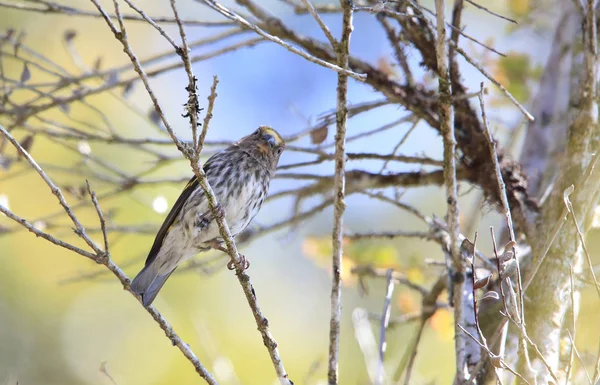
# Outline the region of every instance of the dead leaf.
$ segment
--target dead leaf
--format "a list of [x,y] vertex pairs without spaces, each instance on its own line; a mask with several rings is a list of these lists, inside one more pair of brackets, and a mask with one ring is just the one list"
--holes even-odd
[[30,152],[30,150],[32,146],[34,140],[34,136],[32,135],[28,135],[20,142],[21,146],[25,151]]
[[98,56],[94,62],[93,67],[95,71],[100,71],[102,67],[103,59],[100,55],[99,58]]
[[313,130],[310,134],[312,143],[318,145],[322,143],[326,140],[328,133],[328,127],[329,126],[325,125]]
[[485,287],[489,284],[491,277],[491,275],[487,275],[489,276],[477,280],[474,284],[474,290],[480,289]]
[[497,292],[493,291],[488,291],[482,296],[481,300],[491,299],[494,300],[499,300],[500,297],[499,296]]
[[390,77],[397,77],[397,74],[393,64],[387,56],[382,56],[378,58],[377,62],[377,66],[380,71],[384,73]]
[[20,76],[20,81],[21,83],[25,83],[29,80],[31,79],[31,74],[29,69],[27,65],[27,63],[24,63],[23,69]]
[[68,30],[64,33],[63,37],[66,42],[70,42],[72,40],[77,36],[77,32],[74,30]]

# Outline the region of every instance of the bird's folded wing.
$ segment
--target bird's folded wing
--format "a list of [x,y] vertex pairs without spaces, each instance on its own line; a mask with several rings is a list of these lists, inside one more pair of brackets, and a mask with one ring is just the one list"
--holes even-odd
[[193,176],[185,187],[181,194],[170,211],[158,232],[148,256],[145,264],[148,265],[155,259],[165,239],[171,228],[176,222],[177,218],[183,207],[191,195],[198,185],[198,181],[195,175]]

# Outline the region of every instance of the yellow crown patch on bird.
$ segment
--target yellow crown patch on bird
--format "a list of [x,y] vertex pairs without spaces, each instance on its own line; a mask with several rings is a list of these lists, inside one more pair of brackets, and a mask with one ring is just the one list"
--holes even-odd
[[275,138],[276,144],[277,146],[281,145],[284,141],[282,137],[281,137],[279,133],[270,127],[266,126],[260,126],[259,128],[263,134],[267,134]]

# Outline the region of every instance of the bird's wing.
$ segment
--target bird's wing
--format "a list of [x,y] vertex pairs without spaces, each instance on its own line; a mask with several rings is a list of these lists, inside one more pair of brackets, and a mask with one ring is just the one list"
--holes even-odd
[[149,253],[145,264],[146,266],[153,262],[157,255],[166,237],[177,218],[182,208],[186,202],[198,185],[198,181],[195,175],[194,175],[187,184],[167,216],[157,234],[151,249]]

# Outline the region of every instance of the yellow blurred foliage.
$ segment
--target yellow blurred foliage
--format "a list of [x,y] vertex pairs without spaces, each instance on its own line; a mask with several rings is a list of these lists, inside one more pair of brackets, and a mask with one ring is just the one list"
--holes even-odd
[[508,2],[508,6],[510,11],[513,15],[517,17],[521,17],[526,16],[529,11],[530,5],[530,1],[528,0],[509,0]]
[[441,340],[450,342],[454,337],[453,314],[447,309],[438,309],[430,319],[430,325],[433,330],[435,330]]
[[398,307],[403,314],[413,313],[419,310],[419,306],[411,292],[405,291],[401,291],[398,295],[396,300]]
[[424,283],[425,279],[422,269],[417,267],[411,267],[405,273],[407,278],[412,282],[419,285]]
[[[354,241],[344,238],[343,243],[345,261],[352,261],[356,264],[368,264],[382,268],[399,268],[397,247],[390,243],[378,243]],[[306,236],[302,244],[302,251],[304,255],[315,262],[318,266],[323,267],[329,266],[331,260],[332,250],[332,242],[329,236],[322,237]]]
[[[309,237],[311,236],[305,238],[302,244],[302,250],[303,254],[314,262],[316,266],[326,269],[330,275],[332,271],[331,260],[333,249],[331,239],[330,237]],[[344,248],[344,252],[341,275],[343,285],[349,287],[353,286],[357,281],[356,275],[352,274],[352,270],[357,264],[350,258],[348,256],[346,248],[351,242],[347,238],[343,238],[342,244]]]

